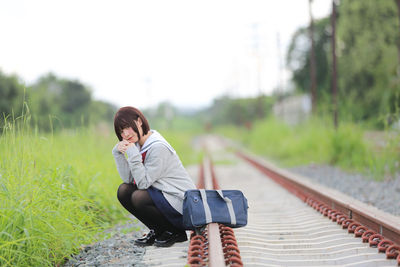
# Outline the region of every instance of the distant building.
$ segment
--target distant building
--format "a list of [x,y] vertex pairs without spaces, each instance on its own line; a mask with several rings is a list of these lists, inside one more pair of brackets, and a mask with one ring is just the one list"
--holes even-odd
[[294,125],[299,123],[307,119],[311,114],[311,99],[310,95],[297,95],[291,96],[285,98],[280,101],[275,103],[273,107],[273,112],[276,117],[284,121],[290,125]]

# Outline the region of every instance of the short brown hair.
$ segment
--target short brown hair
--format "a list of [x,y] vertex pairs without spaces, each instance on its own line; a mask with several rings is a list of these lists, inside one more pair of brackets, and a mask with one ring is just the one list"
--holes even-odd
[[149,123],[141,111],[136,108],[129,106],[125,106],[127,107],[123,107],[118,110],[114,117],[114,129],[117,136],[120,141],[122,141],[122,138],[121,133],[123,129],[130,127],[135,131],[138,136],[138,137],[140,141],[140,135],[136,125],[137,124],[133,122],[136,121],[140,118],[142,122],[142,126],[143,135],[147,134],[150,129]]

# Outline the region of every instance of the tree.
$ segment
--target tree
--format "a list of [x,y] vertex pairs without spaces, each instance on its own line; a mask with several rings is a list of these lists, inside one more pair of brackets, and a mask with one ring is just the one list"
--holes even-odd
[[60,115],[64,122],[68,127],[85,124],[88,124],[88,119],[89,107],[91,100],[91,93],[87,87],[80,82],[76,80],[61,80],[61,93],[59,96],[59,102],[62,113]]
[[[397,75],[400,76],[400,33],[399,31],[397,43],[398,56],[398,60]],[[399,22],[399,26],[400,24],[400,0],[394,0],[397,6],[398,16]],[[399,28],[400,30],[400,27],[398,27]]]
[[[112,104],[102,101],[96,101],[92,100],[90,89],[80,81],[60,78],[51,73],[42,76],[33,84],[25,88],[19,78],[15,75],[5,75],[0,70],[0,116],[8,116],[13,113],[15,118],[22,114],[22,107],[25,101],[29,107],[31,119],[31,123],[42,131],[47,131],[56,130],[59,128],[67,128],[98,123],[102,121],[111,122],[116,109]],[[0,120],[0,126],[4,123]]]
[[317,90],[316,69],[315,47],[314,36],[314,22],[312,14],[312,1],[314,0],[309,0],[309,10],[310,22],[309,31],[311,47],[310,56],[310,74],[311,86],[310,90],[311,92],[312,112],[314,113],[316,112],[317,96],[316,90]]
[[397,48],[399,23],[395,1],[355,0],[342,0],[339,9],[339,18],[337,24],[337,31],[339,80],[339,96],[341,100],[340,105],[344,107],[346,112],[351,114],[356,121],[376,119],[394,111],[397,105],[396,95],[400,87],[393,81],[397,74]]
[[[308,28],[303,27],[298,29],[292,37],[289,47],[286,60],[288,68],[292,71],[292,80],[297,91],[302,92],[311,93],[311,77],[310,73],[311,57],[311,41],[310,41]],[[316,64],[318,67],[318,72],[316,72],[316,83],[319,85],[316,88],[316,96],[319,100],[318,104],[320,113],[323,109],[324,105],[330,98],[330,71],[329,60],[330,38],[330,31],[329,18],[324,18],[319,20],[314,21],[314,31],[313,37],[315,45],[314,46]]]
[[333,120],[335,129],[339,128],[338,127],[338,113],[337,92],[337,69],[336,58],[337,60],[336,51],[336,15],[337,17],[336,10],[336,5],[335,0],[332,0],[332,5],[331,24],[332,34],[331,38],[332,62],[332,94],[333,116]]
[[[108,103],[100,101],[92,101],[91,92],[89,88],[78,80],[73,80],[60,78],[50,73],[39,78],[37,82],[30,87],[30,98],[29,105],[31,106],[34,122],[41,129],[46,131],[56,129],[60,127],[68,128],[96,123],[102,120],[108,121],[112,120],[115,107]],[[51,119],[55,123],[50,123]]]
[[[29,87],[29,99],[28,103],[30,107],[33,120],[33,124],[37,126],[40,130],[47,131],[54,130],[51,120],[59,114],[61,113],[60,109],[58,96],[60,95],[61,91],[61,85],[59,84],[58,79],[54,74],[50,73],[39,78],[38,81]],[[55,127],[62,125],[61,121],[57,120],[58,122]]]
[[202,116],[207,123],[211,123],[212,125],[233,124],[239,126],[245,126],[250,124],[255,120],[260,118],[260,106],[261,108],[261,116],[265,117],[271,112],[273,103],[273,97],[263,95],[253,98],[241,98],[235,99],[228,96],[223,96],[215,99],[211,107],[203,111]]
[[117,109],[115,106],[109,103],[104,101],[97,100],[95,101],[91,101],[89,108],[89,115],[88,120],[89,118],[89,123],[97,123],[103,121],[108,122],[112,122],[113,120],[114,115]]
[[[337,72],[339,77],[337,82],[338,86],[338,117],[358,121],[370,121],[379,126],[383,125],[384,119],[389,123],[393,121],[387,118],[400,109],[400,81],[398,72],[400,48],[399,43],[399,14],[396,4],[400,1],[348,0],[342,0],[337,8],[338,14],[336,36],[336,42],[332,43],[337,45],[336,53],[338,60]],[[315,22],[315,29],[314,33],[316,61],[318,66],[317,79],[318,86],[317,91],[319,113],[328,111],[332,111],[330,88],[331,79],[330,74],[333,70],[330,63],[335,58],[331,56],[333,47],[330,43],[333,28],[329,24],[329,17]],[[292,72],[292,80],[298,91],[310,93],[311,82],[310,77],[310,59],[311,47],[306,28],[300,28],[293,36],[287,55],[287,63]],[[327,106],[328,109],[320,109]]]
[[15,75],[7,75],[0,71],[0,113],[1,117],[9,115],[13,112],[17,117],[21,113],[22,107],[24,100],[24,88],[23,84],[19,80],[19,78]]

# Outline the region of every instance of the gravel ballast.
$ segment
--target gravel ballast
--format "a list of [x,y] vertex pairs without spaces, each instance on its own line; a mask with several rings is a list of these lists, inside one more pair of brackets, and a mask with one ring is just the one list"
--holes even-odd
[[400,216],[400,174],[397,174],[393,179],[382,181],[377,181],[359,173],[353,173],[344,171],[336,167],[325,165],[313,165],[300,166],[288,168],[290,172],[304,176],[327,187],[332,188],[356,199],[393,215]]
[[[145,248],[136,246],[133,241],[142,235],[144,226],[135,219],[132,219],[132,222],[123,225],[119,225],[107,231],[114,234],[111,238],[97,242],[97,243],[85,246],[78,255],[71,257],[64,267],[77,267],[114,266],[146,266],[140,263],[145,253]],[[128,231],[128,233],[123,233]]]

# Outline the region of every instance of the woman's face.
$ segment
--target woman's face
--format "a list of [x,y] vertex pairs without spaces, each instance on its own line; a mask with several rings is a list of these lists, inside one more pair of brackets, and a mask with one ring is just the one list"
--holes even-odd
[[129,128],[124,128],[121,133],[121,136],[122,138],[130,143],[136,143],[138,140],[138,136],[136,132],[131,128],[133,127],[127,127]]

